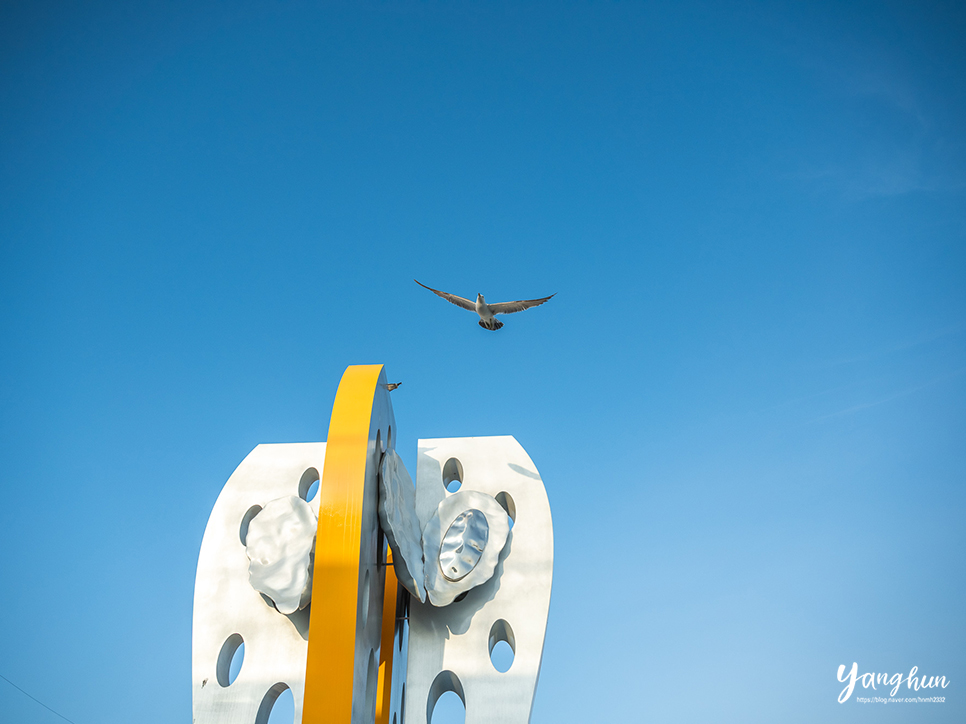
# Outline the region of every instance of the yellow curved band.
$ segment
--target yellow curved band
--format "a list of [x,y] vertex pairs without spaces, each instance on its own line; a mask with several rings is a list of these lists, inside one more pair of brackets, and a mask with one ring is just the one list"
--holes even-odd
[[[303,724],[348,724],[352,721],[354,676],[356,671],[366,672],[366,661],[356,662],[357,611],[360,599],[360,557],[367,461],[369,457],[371,424],[374,403],[382,365],[350,366],[343,376],[333,405],[320,490],[319,518],[316,541],[312,600],[302,720]],[[375,591],[377,581],[370,584]]]
[[[398,582],[392,565],[388,565],[386,569],[384,603],[382,614],[382,627],[379,672],[376,707],[375,724],[389,724],[394,648],[394,640],[396,624]],[[392,553],[390,548],[387,552],[387,562],[392,563]]]

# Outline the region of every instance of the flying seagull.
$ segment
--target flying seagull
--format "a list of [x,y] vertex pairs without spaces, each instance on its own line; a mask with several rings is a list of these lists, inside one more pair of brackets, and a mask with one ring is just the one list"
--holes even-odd
[[434,289],[414,280],[418,284],[451,303],[470,311],[476,312],[480,316],[479,325],[485,329],[493,331],[500,329],[505,325],[493,317],[498,314],[507,314],[522,311],[545,303],[555,295],[537,299],[494,303],[487,303],[482,294],[478,294],[476,302],[445,292]]

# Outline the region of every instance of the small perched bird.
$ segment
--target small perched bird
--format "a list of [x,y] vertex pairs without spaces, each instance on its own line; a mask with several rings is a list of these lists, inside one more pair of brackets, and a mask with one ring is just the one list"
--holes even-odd
[[419,285],[431,291],[435,294],[448,301],[467,310],[476,312],[480,316],[479,325],[485,329],[493,331],[503,328],[504,324],[493,317],[497,314],[507,314],[522,311],[542,304],[552,298],[555,294],[544,298],[487,304],[482,294],[478,294],[476,302],[448,293],[434,289],[414,280]]
[[398,388],[402,383],[387,383],[386,387],[388,391],[392,391]]

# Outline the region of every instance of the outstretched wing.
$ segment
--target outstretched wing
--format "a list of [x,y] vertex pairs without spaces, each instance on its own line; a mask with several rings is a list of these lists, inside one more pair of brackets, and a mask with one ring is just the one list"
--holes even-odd
[[458,306],[470,311],[476,311],[475,303],[469,300],[449,293],[434,289],[423,284],[414,279],[417,284],[429,290],[440,297]]
[[556,294],[547,297],[537,299],[495,303],[488,305],[493,314],[507,314],[522,311],[545,303]]

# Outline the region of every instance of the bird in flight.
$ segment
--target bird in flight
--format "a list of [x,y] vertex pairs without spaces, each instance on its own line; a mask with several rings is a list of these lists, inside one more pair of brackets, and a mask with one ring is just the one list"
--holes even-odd
[[475,312],[480,316],[479,325],[485,329],[494,331],[504,327],[503,323],[495,319],[494,315],[501,314],[507,314],[522,311],[545,303],[556,294],[537,299],[492,303],[487,303],[482,294],[478,295],[475,303],[469,300],[449,293],[434,289],[414,280],[419,285],[431,291],[442,298],[466,310]]

